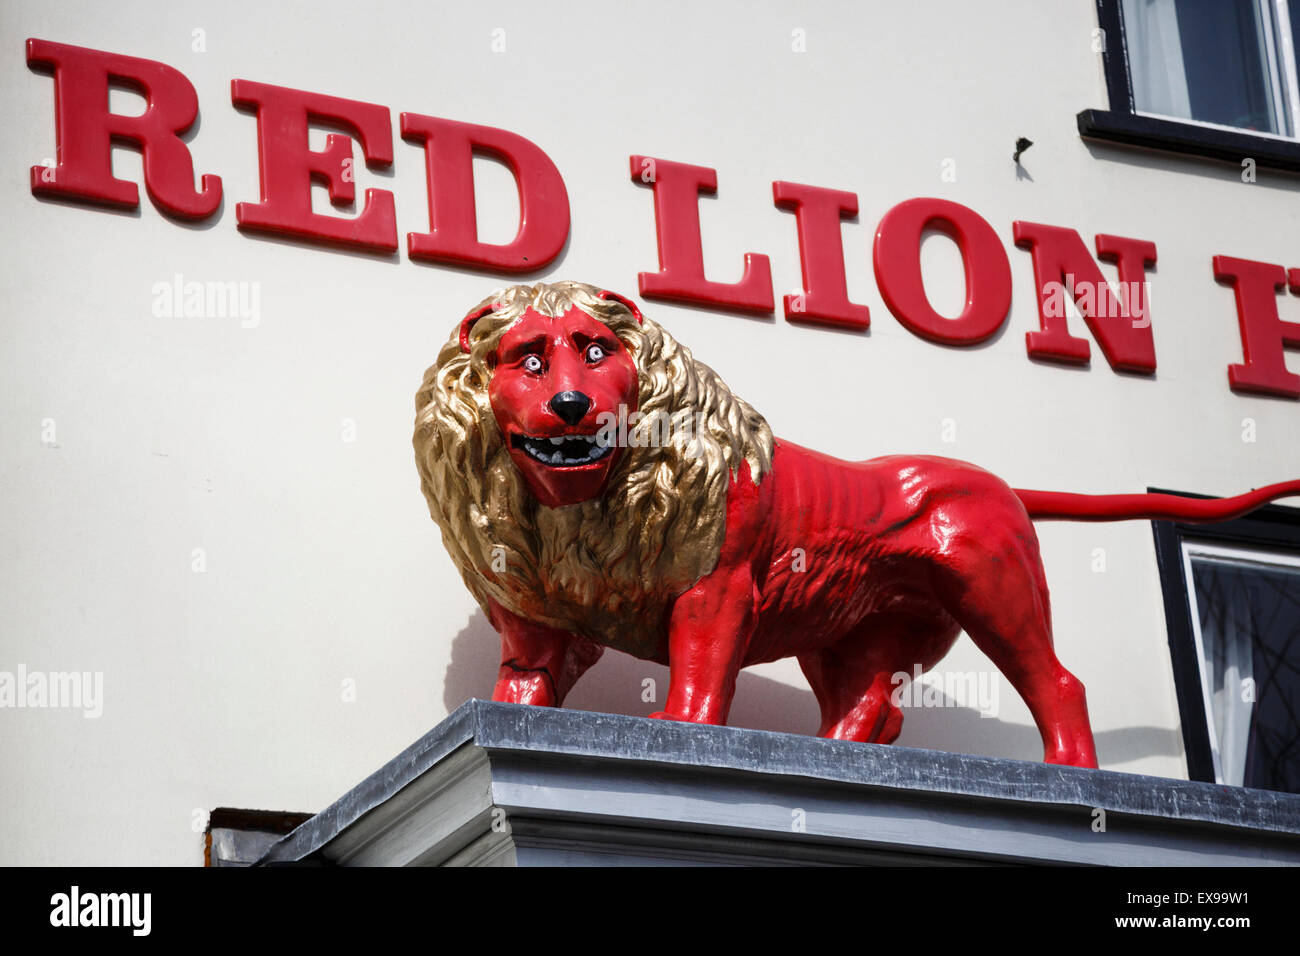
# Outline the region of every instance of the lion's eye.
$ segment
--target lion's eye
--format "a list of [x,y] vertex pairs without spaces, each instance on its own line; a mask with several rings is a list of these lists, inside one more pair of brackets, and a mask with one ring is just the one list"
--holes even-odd
[[606,354],[605,350],[598,344],[593,343],[589,345],[586,351],[586,361],[593,363],[598,362],[604,358]]
[[528,355],[523,359],[522,366],[526,371],[534,373],[540,372],[543,367],[543,362],[537,355]]

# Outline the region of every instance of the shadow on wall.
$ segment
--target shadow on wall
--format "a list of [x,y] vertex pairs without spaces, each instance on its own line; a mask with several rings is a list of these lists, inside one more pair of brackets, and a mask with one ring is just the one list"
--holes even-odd
[[[669,668],[608,649],[599,662],[578,682],[565,701],[565,708],[644,717],[661,709],[668,690]],[[806,734],[814,733],[819,723],[819,710],[812,692],[753,674],[741,672],[729,723],[736,727]],[[490,700],[500,661],[500,639],[480,609],[474,613],[453,641],[451,659],[445,678],[444,705],[449,712],[472,697]]]
[[[981,716],[978,709],[959,705],[945,694],[938,706],[904,707],[904,724],[898,745],[1033,761],[1042,759],[1042,743],[1036,728]],[[610,650],[578,683],[565,702],[566,708],[643,717],[660,709],[668,687],[669,668]],[[815,733],[821,719],[812,692],[747,672],[741,673],[729,722],[731,726],[808,735]],[[445,678],[444,705],[448,713],[470,698],[491,699],[499,662],[499,637],[480,609],[473,614],[453,641],[451,659]],[[1096,745],[1103,767],[1154,756],[1175,757],[1183,752],[1178,734],[1162,727],[1135,727],[1096,733]]]
[[[1041,737],[1034,726],[1006,722],[995,717],[983,717],[978,709],[958,705],[945,694],[941,706],[904,708],[903,728],[897,743],[905,746],[1020,760],[1041,761],[1043,754]],[[1132,727],[1093,733],[1100,765],[1110,767],[1149,757],[1179,757],[1183,752],[1179,733],[1158,727]]]

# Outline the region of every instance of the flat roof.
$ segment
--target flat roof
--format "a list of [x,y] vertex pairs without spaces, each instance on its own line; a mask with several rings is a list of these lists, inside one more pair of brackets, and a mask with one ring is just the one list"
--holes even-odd
[[[926,853],[953,859],[1097,863],[1300,863],[1300,795],[1108,771],[745,729],[472,700],[336,801],[271,846],[258,863],[331,862],[447,862],[476,840],[492,838],[471,822],[493,809],[523,823],[535,846],[583,848],[576,861],[600,851],[600,832],[571,830],[575,822],[627,832],[677,834],[688,844],[722,832],[797,860],[825,851],[837,859],[856,848],[865,853]],[[482,785],[459,794],[456,807],[441,807],[439,820],[457,816],[457,825],[429,824],[445,844],[414,847],[408,834],[375,857],[378,835],[419,814],[421,804],[445,802],[471,753]],[[568,824],[568,837],[558,836],[557,821]]]

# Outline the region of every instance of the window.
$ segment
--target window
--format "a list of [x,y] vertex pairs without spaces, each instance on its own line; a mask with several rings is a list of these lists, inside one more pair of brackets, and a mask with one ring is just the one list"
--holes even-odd
[[1300,793],[1300,510],[1271,506],[1236,521],[1213,525],[1187,525],[1154,521],[1171,652],[1190,778],[1220,783]]
[[1100,29],[1097,44],[1103,54],[1111,109],[1082,111],[1078,116],[1079,133],[1086,138],[1200,155],[1236,163],[1252,158],[1258,165],[1300,172],[1300,77],[1297,73],[1296,51],[1300,37],[1300,0],[1097,0]]

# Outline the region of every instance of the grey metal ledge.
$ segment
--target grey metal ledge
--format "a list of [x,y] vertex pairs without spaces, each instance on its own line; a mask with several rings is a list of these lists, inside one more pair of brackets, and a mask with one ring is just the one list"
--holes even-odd
[[1089,865],[1300,865],[1300,795],[917,749],[845,742],[796,735],[472,700],[341,798],[271,846],[256,865],[855,864],[1067,863]]

